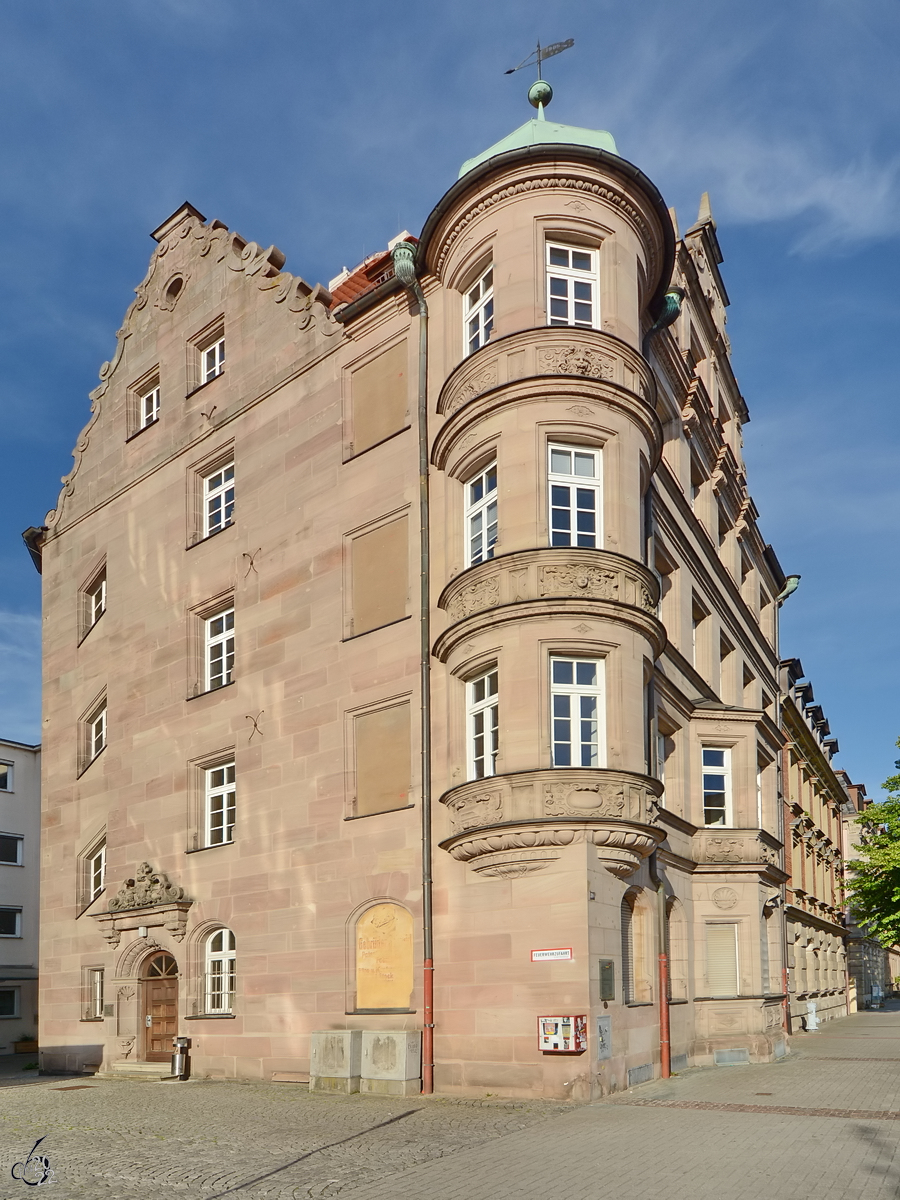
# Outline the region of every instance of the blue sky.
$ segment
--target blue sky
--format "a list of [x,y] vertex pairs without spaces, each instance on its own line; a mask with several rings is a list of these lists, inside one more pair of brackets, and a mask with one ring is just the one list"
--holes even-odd
[[53,506],[98,373],[153,247],[148,233],[185,199],[255,241],[281,247],[293,272],[323,283],[405,228],[415,232],[466,160],[532,115],[524,97],[532,74],[504,75],[535,43],[575,37],[576,47],[546,65],[558,121],[611,130],[622,153],[654,179],[686,228],[695,217],[700,193],[709,189],[723,250],[735,368],[752,415],[744,436],[751,491],[784,568],[804,578],[783,611],[782,652],[800,657],[842,747],[837,762],[872,792],[892,769],[900,726],[898,702],[898,357],[893,348],[900,316],[899,90],[894,83],[900,38],[900,8],[894,0],[763,0],[748,6],[729,0],[437,0],[349,0],[327,6],[313,0],[5,0],[0,7],[0,103],[3,163],[0,187],[0,409],[5,450],[0,508],[0,736],[39,740],[39,581],[19,537]]

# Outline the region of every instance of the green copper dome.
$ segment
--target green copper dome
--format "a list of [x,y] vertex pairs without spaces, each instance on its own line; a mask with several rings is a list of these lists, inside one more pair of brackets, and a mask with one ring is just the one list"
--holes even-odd
[[459,172],[460,178],[482,163],[499,154],[537,144],[564,144],[590,147],[618,154],[614,139],[609,132],[575,127],[550,121],[544,118],[542,108],[539,108],[539,117],[528,121],[503,139],[480,154],[464,162]]

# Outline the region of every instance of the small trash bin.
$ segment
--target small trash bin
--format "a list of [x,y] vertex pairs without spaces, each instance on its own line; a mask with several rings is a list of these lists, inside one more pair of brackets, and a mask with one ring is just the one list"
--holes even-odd
[[174,1051],[172,1055],[171,1073],[173,1077],[183,1080],[189,1078],[190,1066],[188,1052],[191,1046],[191,1038],[178,1036],[173,1039]]

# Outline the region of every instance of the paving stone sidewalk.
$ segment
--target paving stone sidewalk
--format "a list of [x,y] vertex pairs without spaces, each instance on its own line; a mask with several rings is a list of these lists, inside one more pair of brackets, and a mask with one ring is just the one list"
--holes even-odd
[[170,1083],[38,1078],[9,1063],[0,1068],[0,1200],[36,1193],[9,1173],[39,1139],[57,1181],[40,1195],[55,1200],[174,1198],[295,1200],[340,1196],[341,1200],[613,1200],[629,1194],[664,1194],[667,1200],[845,1200],[894,1200],[900,1186],[900,1005],[830,1023],[819,1033],[795,1037],[793,1057],[779,1064],[693,1070],[583,1108],[542,1102],[461,1101],[443,1098],[321,1097],[290,1084]]

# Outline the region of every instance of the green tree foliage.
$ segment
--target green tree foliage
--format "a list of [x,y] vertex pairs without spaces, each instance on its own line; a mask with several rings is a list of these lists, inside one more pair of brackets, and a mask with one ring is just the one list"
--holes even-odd
[[862,828],[861,842],[854,847],[860,851],[861,858],[849,865],[851,873],[845,888],[856,922],[865,926],[867,933],[886,948],[900,943],[900,759],[895,762],[898,773],[888,778],[881,786],[889,794],[885,801],[873,805],[855,819]]

